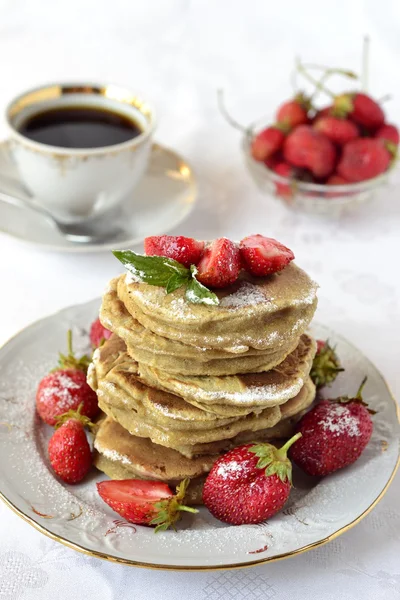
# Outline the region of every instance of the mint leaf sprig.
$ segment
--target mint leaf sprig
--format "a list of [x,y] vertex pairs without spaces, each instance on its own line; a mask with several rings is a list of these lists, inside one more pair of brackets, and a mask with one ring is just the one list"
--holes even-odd
[[219,305],[219,300],[217,295],[199,282],[196,277],[198,271],[194,264],[188,269],[180,263],[173,259],[157,256],[147,256],[141,255],[129,250],[120,251],[116,250],[113,254],[133,276],[136,281],[149,284],[150,285],[164,287],[167,294],[171,293],[182,286],[186,286],[185,297],[188,302],[195,303],[200,303],[208,305]]

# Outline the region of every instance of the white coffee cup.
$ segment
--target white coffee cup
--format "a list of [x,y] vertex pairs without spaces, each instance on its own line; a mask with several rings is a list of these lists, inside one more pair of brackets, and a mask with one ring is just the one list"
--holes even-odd
[[[38,203],[62,223],[79,223],[101,215],[122,202],[134,189],[144,174],[148,163],[155,123],[154,111],[147,103],[128,90],[115,85],[86,83],[57,83],[36,88],[22,94],[10,102],[6,110],[11,155],[15,163],[22,182],[31,196],[33,203]],[[51,109],[83,106],[110,110],[133,120],[141,130],[140,134],[122,143],[96,148],[69,148],[47,145],[30,139],[18,131],[21,125],[36,114]]]

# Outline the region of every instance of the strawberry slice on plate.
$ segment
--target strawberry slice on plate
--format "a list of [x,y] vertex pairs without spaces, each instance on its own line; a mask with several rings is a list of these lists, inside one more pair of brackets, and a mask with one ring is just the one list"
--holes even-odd
[[239,249],[235,243],[226,238],[215,239],[205,250],[204,254],[198,265],[198,272],[196,276],[199,282],[207,287],[216,288],[224,288],[234,283],[238,278],[241,267],[241,262]]
[[257,276],[265,276],[280,271],[284,268],[295,258],[293,252],[275,239],[265,237],[259,234],[245,237],[240,243],[240,253],[244,267],[251,274]]
[[146,255],[151,256],[161,256],[173,259],[189,268],[192,264],[197,265],[201,258],[204,250],[204,242],[196,240],[192,238],[181,236],[173,236],[164,235],[160,236],[153,236],[145,238],[144,243],[144,247]]
[[117,480],[103,481],[97,484],[97,489],[100,496],[112,509],[131,523],[147,525],[156,525],[156,531],[165,530],[176,523],[179,519],[182,511],[197,513],[197,509],[183,505],[183,500],[190,480],[186,479],[179,484],[175,496],[167,484],[159,481],[151,481],[131,479],[132,480]]

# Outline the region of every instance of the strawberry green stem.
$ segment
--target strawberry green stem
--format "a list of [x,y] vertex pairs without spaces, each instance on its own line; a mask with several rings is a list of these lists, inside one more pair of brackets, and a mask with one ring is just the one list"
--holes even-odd
[[278,459],[284,459],[287,457],[287,453],[289,449],[296,441],[302,437],[302,434],[303,433],[299,432],[296,434],[286,442],[284,446],[277,450],[276,454]]
[[362,391],[367,381],[367,376],[365,376],[362,381],[355,397],[355,398],[360,399],[362,399]]
[[318,91],[322,91],[334,99],[335,95],[318,80],[311,76],[299,59],[297,59],[296,63],[298,72],[302,74],[307,80],[315,86]]
[[182,511],[193,513],[197,513],[199,512],[198,509],[193,508],[188,506],[182,505],[181,505],[177,507],[177,510]]
[[67,347],[68,355],[73,355],[72,336],[72,331],[70,328],[67,332]]

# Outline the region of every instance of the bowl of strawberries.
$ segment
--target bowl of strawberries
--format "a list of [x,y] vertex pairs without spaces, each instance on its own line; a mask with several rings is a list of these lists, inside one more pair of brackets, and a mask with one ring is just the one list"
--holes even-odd
[[[340,213],[372,198],[376,191],[386,183],[396,160],[399,141],[399,132],[396,126],[388,122],[381,104],[364,91],[354,91],[334,94],[319,81],[310,76],[305,67],[298,65],[298,70],[316,85],[314,91],[310,96],[300,92],[280,106],[272,119],[263,119],[246,130],[242,143],[246,165],[253,179],[260,189],[276,197],[288,206],[309,212],[325,214]],[[324,107],[317,107],[315,102],[316,92],[326,92],[331,102]],[[340,70],[340,72],[355,79],[356,75],[351,72]]]

